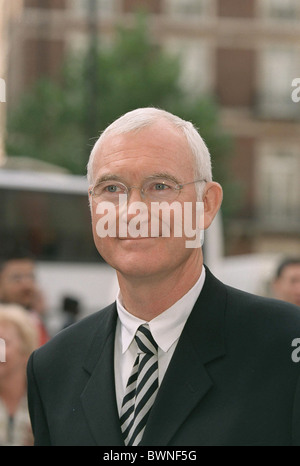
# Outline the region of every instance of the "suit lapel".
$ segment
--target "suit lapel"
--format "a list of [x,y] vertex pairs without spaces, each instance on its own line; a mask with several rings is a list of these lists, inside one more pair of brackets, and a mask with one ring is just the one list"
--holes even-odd
[[88,352],[84,368],[91,376],[81,396],[82,405],[85,413],[88,425],[95,440],[98,445],[111,446],[124,445],[122,437],[116,401],[114,373],[114,343],[116,322],[117,314],[115,304],[114,304],[102,311],[102,321],[99,323],[98,330]]
[[205,365],[209,362],[225,354],[224,335],[224,316],[226,304],[226,287],[212,276],[210,272],[206,269],[206,280],[202,291],[185,326],[159,391],[148,421],[142,441],[142,445],[166,446],[194,408],[213,385]]
[[158,393],[157,398],[151,412],[142,441],[142,445],[167,446],[178,429],[188,416],[193,409],[200,401],[211,387],[212,383],[207,373],[205,368],[200,362],[190,342],[181,340],[179,349],[174,355]]

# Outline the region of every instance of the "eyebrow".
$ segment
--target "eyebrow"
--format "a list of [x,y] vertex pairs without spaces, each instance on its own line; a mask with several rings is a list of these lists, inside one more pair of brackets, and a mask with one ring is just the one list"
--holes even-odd
[[105,174],[107,175],[103,175],[98,178],[95,183],[95,186],[102,182],[106,181],[110,181],[111,180],[124,182],[124,180],[121,176],[114,174]]
[[[117,174],[108,174],[100,176],[97,180],[96,179],[95,186],[101,183],[101,182],[110,181],[119,181],[125,184],[125,179],[121,176]],[[144,178],[144,182],[146,179],[150,179],[163,178],[172,181],[178,184],[180,184],[179,180],[174,176],[169,173],[165,172],[158,172],[150,175]]]
[[160,173],[155,173],[147,177],[147,179],[156,178],[164,178],[168,180],[173,181],[178,184],[179,184],[179,180],[174,176],[169,173],[165,172],[158,172]]

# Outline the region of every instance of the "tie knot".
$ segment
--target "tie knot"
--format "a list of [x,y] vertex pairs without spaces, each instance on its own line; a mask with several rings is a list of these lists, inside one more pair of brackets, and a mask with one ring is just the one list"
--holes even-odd
[[144,324],[139,327],[136,333],[135,338],[135,339],[140,351],[143,353],[154,354],[157,352],[158,347],[151,333],[148,325]]

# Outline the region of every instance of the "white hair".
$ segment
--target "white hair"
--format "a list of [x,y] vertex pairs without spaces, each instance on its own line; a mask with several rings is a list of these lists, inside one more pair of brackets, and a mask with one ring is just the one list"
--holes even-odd
[[[197,130],[192,123],[161,109],[149,107],[150,108],[141,108],[128,112],[116,120],[104,130],[92,149],[87,167],[87,176],[89,185],[93,185],[93,166],[95,155],[107,136],[112,134],[119,135],[139,130],[147,127],[161,120],[167,121],[174,127],[182,131],[185,136],[195,161],[195,179],[202,179],[208,181],[212,181],[212,176],[211,159],[209,151],[204,141]],[[198,186],[198,196],[202,196],[203,185],[201,182]]]

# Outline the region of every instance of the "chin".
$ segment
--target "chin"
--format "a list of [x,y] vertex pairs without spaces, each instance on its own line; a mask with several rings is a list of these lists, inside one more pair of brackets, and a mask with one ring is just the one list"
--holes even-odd
[[113,242],[102,243],[98,251],[107,263],[122,275],[130,277],[143,278],[164,275],[186,260],[191,253],[191,249],[186,249],[181,241],[169,241],[169,238],[147,238],[149,239],[125,240],[116,240]]
[[134,261],[128,260],[124,262],[119,262],[113,266],[117,272],[124,276],[135,278],[143,278],[150,277],[157,274],[161,272],[161,268],[154,264],[152,265],[149,260],[141,260],[141,258]]
[[130,254],[124,255],[123,260],[120,257],[116,259],[114,263],[111,262],[112,267],[116,269],[119,274],[132,278],[144,278],[157,276],[163,273],[166,273],[166,264],[168,264],[169,266],[170,260],[165,260],[161,254],[155,256],[153,252],[150,254]]

